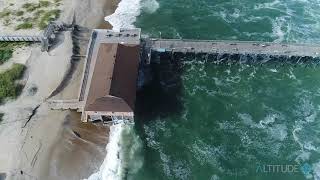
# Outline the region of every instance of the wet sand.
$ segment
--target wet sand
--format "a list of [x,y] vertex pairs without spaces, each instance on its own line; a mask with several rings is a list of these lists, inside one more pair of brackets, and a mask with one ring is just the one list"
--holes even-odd
[[97,171],[102,163],[106,153],[105,147],[108,140],[109,127],[105,126],[101,124],[83,123],[80,122],[80,114],[75,112],[71,112],[66,116],[62,127],[62,131],[50,150],[48,161],[49,165],[45,172],[44,170],[40,176],[42,180],[43,179],[53,180],[60,179],[76,180],[87,178],[91,174]]
[[[106,11],[105,10],[106,15],[111,15],[116,10],[117,6],[120,1],[121,0],[108,0],[108,3],[106,3],[104,8]],[[99,29],[112,29],[112,25],[108,22],[105,21],[103,16],[103,18],[100,21],[99,25],[96,27]]]

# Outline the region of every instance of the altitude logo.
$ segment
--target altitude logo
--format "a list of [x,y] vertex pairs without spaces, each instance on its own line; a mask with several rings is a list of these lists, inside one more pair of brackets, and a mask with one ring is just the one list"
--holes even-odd
[[313,171],[313,169],[311,165],[307,163],[302,164],[304,165],[291,164],[279,165],[275,164],[263,165],[258,165],[256,169],[256,173],[284,173],[282,174],[289,173],[297,173],[302,172],[306,177],[311,176],[311,174]]
[[311,176],[311,174],[313,171],[313,169],[311,165],[307,163],[306,163],[304,164],[300,167],[300,168],[302,172],[306,177]]

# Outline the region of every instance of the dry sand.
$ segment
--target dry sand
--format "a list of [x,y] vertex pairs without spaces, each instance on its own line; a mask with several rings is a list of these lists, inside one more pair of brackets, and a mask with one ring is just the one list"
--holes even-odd
[[[102,127],[98,125],[80,123],[80,117],[77,113],[66,111],[51,111],[46,102],[47,97],[60,85],[71,65],[72,43],[70,32],[64,32],[64,42],[48,53],[40,51],[39,45],[33,45],[29,47],[22,48],[16,51],[12,59],[0,67],[0,72],[6,70],[15,62],[26,64],[27,68],[24,79],[26,83],[25,87],[20,97],[5,104],[0,107],[0,111],[5,113],[4,119],[0,126],[0,174],[6,173],[7,179],[57,179],[61,180],[66,179],[73,179],[86,178],[93,172],[97,171],[105,156],[105,146],[107,142],[108,127]],[[60,19],[70,24],[75,16],[76,23],[87,28],[110,27],[109,25],[101,25],[104,16],[111,14],[115,9],[117,2],[105,0],[63,0],[61,7],[63,11]],[[74,99],[78,93],[83,65],[83,58],[81,58],[77,65],[73,74],[67,86],[54,99]],[[13,2],[10,0],[0,0],[0,8],[3,3]],[[37,91],[35,94],[30,91],[36,87]],[[36,29],[31,31],[22,33],[35,33]],[[14,31],[6,30],[10,33]],[[0,26],[0,34],[2,30]],[[83,42],[82,46],[86,46]]]

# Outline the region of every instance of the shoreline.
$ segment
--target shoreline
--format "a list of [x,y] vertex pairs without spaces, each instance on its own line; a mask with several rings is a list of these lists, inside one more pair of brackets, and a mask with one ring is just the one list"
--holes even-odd
[[[109,128],[94,124],[85,124],[81,123],[79,114],[69,111],[55,111],[50,109],[45,101],[48,96],[55,90],[62,81],[65,74],[71,66],[72,44],[71,33],[65,32],[63,36],[64,40],[60,45],[48,53],[44,52],[40,52],[40,48],[36,45],[25,48],[31,52],[26,58],[26,53],[19,53],[15,56],[4,66],[0,66],[0,70],[7,68],[14,62],[20,62],[27,66],[27,72],[25,73],[26,85],[22,93],[18,98],[0,106],[0,111],[5,113],[3,124],[0,125],[0,141],[3,148],[0,149],[0,173],[6,173],[6,179],[72,179],[87,178],[98,170],[104,159],[106,152],[105,148],[108,140]],[[110,24],[104,22],[104,17],[113,13],[117,7],[118,1],[94,0],[73,0],[71,1],[63,0],[61,16],[60,20],[67,23],[71,23],[74,16],[78,25],[91,29],[96,28],[111,28]],[[68,99],[72,99],[75,94],[78,90],[77,83],[84,62],[81,60],[77,64],[70,80],[64,89],[53,98]],[[28,90],[33,87],[37,87],[38,91],[33,95],[29,95]],[[82,48],[86,49],[87,44],[81,43]],[[32,117],[30,115],[32,111],[36,111]],[[30,121],[26,119],[30,116]]]

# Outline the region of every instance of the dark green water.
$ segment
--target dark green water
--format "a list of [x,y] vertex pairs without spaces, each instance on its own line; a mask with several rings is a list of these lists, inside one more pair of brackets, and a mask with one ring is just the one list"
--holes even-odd
[[[142,139],[144,148],[144,163],[141,169],[134,175],[133,179],[193,179],[230,180],[234,179],[253,180],[259,179],[264,180],[320,179],[320,67],[307,64],[301,64],[273,62],[247,64],[231,63],[217,64],[199,59],[183,61],[177,57],[172,65],[164,60],[159,64],[153,64],[152,69],[154,81],[138,93],[137,99],[136,126],[138,133]],[[254,2],[249,0],[237,1],[207,0],[158,0],[159,8],[155,11],[150,11],[148,6],[144,6],[144,10],[138,18],[135,25],[142,28],[145,33],[152,36],[159,36],[159,31],[163,32],[161,37],[176,38],[225,39],[300,42],[318,42],[320,38],[319,30],[320,10],[319,0],[290,0],[269,1],[263,0]],[[281,165],[282,170],[268,169],[271,165]],[[284,172],[289,166],[297,168],[293,173]]]

